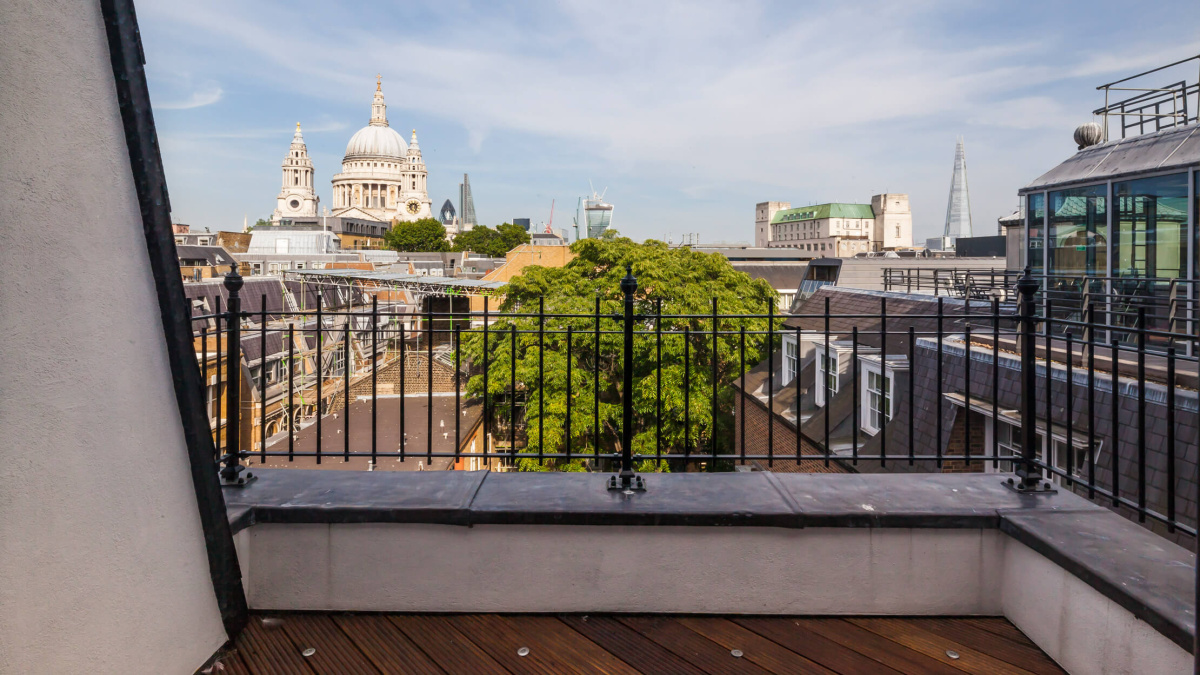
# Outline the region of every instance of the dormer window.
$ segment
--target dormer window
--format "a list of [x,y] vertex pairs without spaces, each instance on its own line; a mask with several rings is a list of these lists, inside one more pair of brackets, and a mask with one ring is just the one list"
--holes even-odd
[[894,379],[887,373],[881,373],[873,371],[866,371],[867,385],[865,389],[867,401],[866,409],[868,413],[864,420],[863,429],[869,433],[878,433],[892,416],[892,407]]
[[837,351],[831,348],[827,354],[823,344],[818,344],[816,348],[815,358],[816,368],[816,374],[814,382],[814,402],[819,408],[826,404],[826,391],[830,397],[838,393],[839,375],[839,355]]

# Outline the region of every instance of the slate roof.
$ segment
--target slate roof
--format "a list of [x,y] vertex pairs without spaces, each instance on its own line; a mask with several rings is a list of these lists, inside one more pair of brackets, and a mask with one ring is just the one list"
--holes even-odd
[[[268,313],[275,314],[285,311],[284,289],[279,279],[272,277],[246,277],[240,295],[243,311],[257,313],[262,312],[264,295],[266,300],[266,309]],[[223,279],[217,278],[209,280],[184,284],[185,297],[190,301],[202,301],[207,303],[208,310],[193,309],[193,316],[212,313],[218,310],[224,311],[228,304],[228,293],[224,287]],[[194,329],[199,330],[204,321],[193,320]]]
[[[814,365],[812,360],[802,368],[800,375],[801,389],[798,394],[794,381],[783,386],[779,378],[775,379],[775,393],[771,401],[775,417],[786,426],[795,429],[795,415],[797,396],[801,397],[802,409],[808,407],[811,396],[803,382],[812,382]],[[776,437],[773,454],[779,458],[770,465],[764,460],[753,460],[749,463],[757,469],[779,472],[818,473],[846,473],[851,472],[835,458],[827,468],[823,462],[803,462],[799,467],[794,460],[796,447]],[[756,405],[767,410],[766,389],[768,382],[768,361],[766,359],[745,373],[746,406]],[[803,434],[811,441],[815,441],[808,421],[802,425]],[[766,454],[766,448],[747,447],[747,451],[753,454]],[[781,349],[774,354],[776,367],[783,357]],[[743,380],[739,377],[732,385],[740,392]],[[747,433],[748,439],[765,443],[765,437],[750,439]],[[741,406],[740,394],[734,405]],[[804,454],[813,454],[807,447]]]
[[[262,358],[263,352],[262,347],[263,337],[261,331],[255,330],[248,330],[242,335],[242,348],[244,359],[250,364],[258,362]],[[286,351],[285,340],[286,330],[268,329],[266,336],[266,354],[273,355]]]
[[731,262],[731,266],[736,270],[747,274],[753,279],[763,279],[774,289],[795,292],[799,287],[807,268],[807,262],[777,262],[773,263],[761,262]]
[[688,246],[693,252],[709,254],[720,254],[730,261],[735,262],[808,261],[811,256],[805,256],[797,249],[785,247],[768,248],[764,247],[736,246]]
[[200,263],[204,265],[215,266],[229,266],[236,263],[234,256],[221,246],[176,245],[177,257],[184,265]]
[[1085,148],[1022,188],[1020,194],[1055,187],[1077,184],[1102,182],[1110,179],[1173,168],[1182,169],[1200,164],[1200,123],[1166,129],[1159,132],[1121,139]]
[[[820,288],[811,296],[794,304],[791,317],[783,322],[784,328],[824,333],[825,327],[825,299],[829,298],[829,335],[844,339],[850,338],[853,328],[858,327],[859,344],[877,348],[882,345],[880,330],[882,325],[881,308],[886,300],[887,318],[887,353],[891,355],[906,354],[908,350],[907,330],[912,327],[917,337],[935,334],[938,327],[938,297],[840,287],[827,285]],[[961,332],[966,324],[963,317],[968,310],[967,304],[963,299],[942,297],[942,330],[946,333]],[[974,300],[970,305],[970,313],[981,317],[972,322],[972,326],[990,328],[990,304]],[[1012,314],[1014,307],[1001,305],[1001,314]],[[1008,332],[1012,327],[1002,323],[1001,329]]]

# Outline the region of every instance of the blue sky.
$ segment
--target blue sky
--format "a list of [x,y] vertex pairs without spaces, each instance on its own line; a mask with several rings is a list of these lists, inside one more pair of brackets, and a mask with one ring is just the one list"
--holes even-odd
[[[1095,85],[1200,52],[1200,2],[1159,0],[1149,12],[1125,2],[910,1],[906,2],[463,2],[315,2],[142,0],[137,7],[175,221],[213,229],[235,229],[271,213],[295,122],[302,123],[323,205],[350,135],[368,121],[376,73],[382,73],[390,124],[405,135],[417,128],[435,211],[469,172],[480,222],[491,225],[520,216],[543,222],[556,198],[555,226],[567,226],[590,181],[615,204],[614,227],[637,239],[698,232],[702,242],[752,240],[754,203],[781,199],[797,205],[835,201],[865,202],[881,191],[910,193],[917,239],[941,234],[957,136],[965,137],[975,233],[994,233],[996,218],[1016,209],[1016,190],[1076,151],[1071,134],[1103,100]],[[1197,78],[1195,66],[1169,79]]]

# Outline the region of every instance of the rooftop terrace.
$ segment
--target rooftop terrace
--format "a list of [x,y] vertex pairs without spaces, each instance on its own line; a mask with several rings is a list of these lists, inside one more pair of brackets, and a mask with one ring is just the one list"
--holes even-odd
[[[0,47],[0,132],[18,179],[0,181],[0,199],[15,221],[40,228],[0,248],[5,331],[15,349],[0,350],[0,368],[16,395],[0,397],[0,671],[190,673],[216,667],[244,672],[974,672],[1176,673],[1196,667],[1197,408],[1171,373],[1200,370],[1193,316],[1153,324],[1147,311],[1055,313],[1027,275],[964,319],[968,300],[889,314],[887,293],[850,312],[818,308],[788,324],[764,295],[761,308],[682,298],[637,284],[655,272],[646,261],[604,263],[616,290],[568,308],[526,297],[503,312],[403,312],[366,282],[344,299],[332,282],[292,308],[230,274],[221,289],[199,288],[189,304],[178,267],[137,22],[130,0],[76,6],[21,0],[0,12],[12,29]],[[265,413],[267,378],[250,369],[287,354],[274,399],[296,448],[242,422]],[[816,427],[773,406],[781,388],[821,394],[846,417]],[[496,470],[362,471],[354,468],[432,460],[435,468],[482,466]],[[1093,363],[1105,349],[1129,365],[1107,375]],[[100,277],[111,283],[103,297],[77,291]],[[869,360],[863,333],[877,334],[880,359]],[[209,371],[209,336],[222,344]],[[422,364],[424,381],[404,367]]]

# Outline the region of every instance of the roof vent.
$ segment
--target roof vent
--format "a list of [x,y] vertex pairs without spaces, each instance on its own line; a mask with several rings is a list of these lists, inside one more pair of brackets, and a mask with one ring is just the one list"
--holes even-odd
[[1078,151],[1098,144],[1103,141],[1103,130],[1100,124],[1093,122],[1089,122],[1078,126],[1074,133],[1074,139],[1078,146]]

